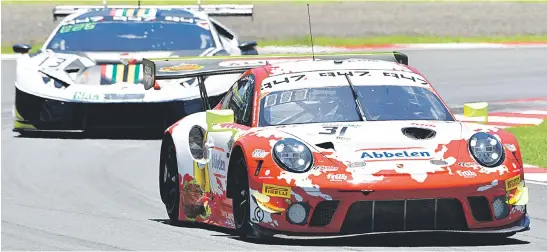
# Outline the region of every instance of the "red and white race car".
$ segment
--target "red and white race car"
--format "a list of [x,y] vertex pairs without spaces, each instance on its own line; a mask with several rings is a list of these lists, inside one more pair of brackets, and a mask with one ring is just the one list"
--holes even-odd
[[[521,154],[516,138],[504,130],[480,124],[458,122],[427,79],[408,64],[408,57],[400,52],[376,54],[353,54],[302,56],[174,58],[170,59],[144,60],[146,88],[150,89],[160,79],[199,77],[204,111],[187,116],[167,129],[162,142],[159,172],[161,198],[172,220],[201,222],[236,229],[241,236],[251,238],[304,235],[321,236],[337,236],[392,232],[454,232],[492,234],[503,238],[528,229],[530,221],[526,211],[528,191],[525,185]],[[243,73],[219,104],[208,105],[207,93],[202,83],[206,76]],[[183,64],[200,65],[199,70],[172,72],[155,71],[163,67]]]

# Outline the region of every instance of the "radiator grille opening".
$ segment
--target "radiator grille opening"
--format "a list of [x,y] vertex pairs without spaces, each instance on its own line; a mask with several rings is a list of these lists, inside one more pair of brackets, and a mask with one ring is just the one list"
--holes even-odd
[[494,219],[493,218],[489,202],[487,198],[483,196],[471,196],[473,197],[468,197],[468,199],[472,212],[474,218],[478,221],[491,221]]
[[375,201],[361,201],[353,203],[350,207],[347,213],[341,229],[341,233],[346,234],[378,232],[429,230],[467,230],[467,224],[461,203],[456,199],[413,199],[411,200]]
[[309,226],[324,226],[328,225],[331,221],[334,214],[339,204],[339,201],[324,201],[322,202],[321,202],[317,205],[311,218]]

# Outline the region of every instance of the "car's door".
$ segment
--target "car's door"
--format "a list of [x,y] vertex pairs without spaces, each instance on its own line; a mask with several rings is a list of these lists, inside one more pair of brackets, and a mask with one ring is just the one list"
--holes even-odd
[[[225,190],[229,159],[235,136],[233,131],[223,131],[215,132],[207,132],[205,139],[205,159],[208,160],[208,167],[211,189],[214,193],[221,194]],[[229,109],[234,111],[234,124],[250,127],[252,122],[252,110],[255,81],[255,75],[248,74],[241,77],[232,87],[221,102],[222,109]]]

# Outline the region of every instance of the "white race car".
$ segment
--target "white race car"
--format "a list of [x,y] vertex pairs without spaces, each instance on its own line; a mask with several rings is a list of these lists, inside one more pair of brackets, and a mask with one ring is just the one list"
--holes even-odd
[[[14,131],[21,133],[43,131],[81,132],[88,130],[109,128],[151,128],[161,130],[186,115],[202,110],[199,92],[196,79],[186,79],[159,81],[153,90],[145,90],[142,85],[143,70],[141,58],[257,54],[255,41],[240,43],[235,34],[210,16],[249,16],[253,14],[253,5],[202,5],[198,6],[59,6],[54,9],[54,18],[66,16],[36,54],[29,54],[30,46],[25,44],[15,44],[12,50],[23,55],[17,60],[14,113]],[[212,102],[228,90],[229,86],[215,86],[214,77],[206,81],[209,90],[214,90],[210,97]],[[183,64],[158,70],[165,72],[198,69],[202,66]]]

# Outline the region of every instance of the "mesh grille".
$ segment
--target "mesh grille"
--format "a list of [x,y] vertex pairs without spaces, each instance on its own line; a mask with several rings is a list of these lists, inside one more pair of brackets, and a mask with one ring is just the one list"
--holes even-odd
[[310,226],[325,226],[329,224],[338,206],[339,202],[340,201],[323,201],[318,204],[315,209],[310,221]]
[[475,196],[471,197],[468,197],[468,200],[471,207],[472,213],[474,217],[477,221],[492,221],[493,219],[492,213],[490,207],[490,205],[487,198],[482,196]]
[[348,210],[346,217],[342,226],[341,233],[348,234],[357,233],[380,232],[402,231],[425,230],[463,230],[467,229],[467,225],[462,206],[460,202],[456,199],[414,199],[412,200],[380,201],[361,201],[353,203]]

